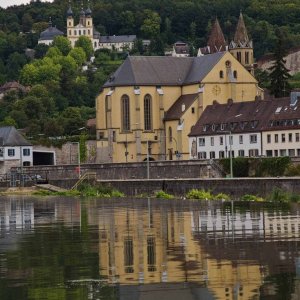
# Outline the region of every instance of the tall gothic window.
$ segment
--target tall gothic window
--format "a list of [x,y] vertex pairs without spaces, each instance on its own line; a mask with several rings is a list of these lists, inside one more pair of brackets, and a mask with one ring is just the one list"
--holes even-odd
[[121,111],[122,117],[121,115],[122,125],[122,130],[125,131],[129,131],[130,129],[130,111],[129,98],[127,95],[123,95],[121,98]]
[[152,99],[150,95],[148,93],[144,98],[144,129],[147,130],[152,130]]
[[241,53],[239,50],[237,53],[237,59],[240,63],[242,60]]
[[245,64],[249,64],[249,52],[246,52],[245,55]]
[[168,132],[169,130],[169,142],[172,142],[173,137],[172,134],[172,127],[169,127]]

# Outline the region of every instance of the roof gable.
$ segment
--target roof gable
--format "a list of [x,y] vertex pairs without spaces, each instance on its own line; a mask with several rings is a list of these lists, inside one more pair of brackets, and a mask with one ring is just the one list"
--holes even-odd
[[0,141],[2,145],[0,146],[31,146],[32,144],[27,141],[16,129],[15,127],[11,126],[6,126],[4,127],[0,127]]
[[166,113],[164,120],[166,121],[175,120],[179,120],[194,102],[196,99],[198,95],[198,93],[193,94],[181,95],[170,108]]

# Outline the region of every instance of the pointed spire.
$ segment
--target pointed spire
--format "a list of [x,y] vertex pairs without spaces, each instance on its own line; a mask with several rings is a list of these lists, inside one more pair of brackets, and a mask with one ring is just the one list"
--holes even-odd
[[218,19],[217,17],[212,27],[208,42],[208,45],[210,49],[210,53],[220,52],[228,50],[227,49],[227,44],[224,37],[222,30],[219,23]]
[[85,12],[83,6],[83,0],[81,3],[81,8],[80,15],[83,16],[85,15]]
[[90,6],[90,1],[88,0],[88,7],[86,11],[85,12],[86,16],[91,16],[92,12]]
[[67,16],[70,17],[74,16],[73,15],[73,12],[71,6],[71,0],[69,0],[69,7],[67,12]]
[[249,39],[246,27],[244,21],[242,12],[240,12],[240,14],[236,30],[234,37],[234,42],[239,45],[249,45]]

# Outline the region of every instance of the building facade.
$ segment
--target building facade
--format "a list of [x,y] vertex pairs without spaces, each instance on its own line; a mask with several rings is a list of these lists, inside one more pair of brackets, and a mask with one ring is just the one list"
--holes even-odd
[[271,157],[286,156],[293,157],[300,156],[300,111],[298,108],[298,101],[293,101],[287,97],[282,99],[264,100],[260,100],[244,103],[233,103],[221,104],[215,103],[207,107],[189,135],[190,159],[217,159],[226,157],[230,157],[230,152],[233,157],[253,157],[264,156]]
[[9,126],[5,127],[0,127],[0,169],[2,174],[9,172],[10,168],[13,167],[32,166],[33,162],[33,157],[32,144],[27,141],[13,126]]
[[258,101],[233,103],[231,100],[226,104],[215,103],[207,107],[202,115],[189,134],[190,159],[217,159],[230,157],[252,157],[262,155],[262,136],[261,129],[265,123],[264,117],[269,101]]
[[99,162],[133,162],[146,160],[148,155],[153,160],[160,160],[180,158],[189,159],[189,151],[188,134],[199,118],[206,107],[216,101],[226,104],[229,98],[234,102],[243,102],[253,100],[257,97],[263,97],[263,90],[259,88],[255,78],[227,51],[199,57],[128,57],[115,73],[109,78],[96,100],[97,136],[97,156]]
[[99,48],[113,50],[119,52],[124,52],[132,50],[134,46],[134,42],[136,41],[136,35],[122,35],[118,36],[114,35],[112,36],[101,36],[100,39],[99,44]]
[[76,42],[79,38],[80,36],[84,36],[89,38],[90,39],[93,46],[94,51],[95,50],[99,49],[100,32],[99,34],[94,27],[91,8],[89,7],[85,11],[82,6],[80,13],[79,22],[79,23],[75,25],[74,15],[71,6],[70,6],[67,12],[67,37],[71,43],[72,47],[74,47]]
[[55,37],[59,36],[63,36],[64,34],[62,31],[58,30],[54,25],[54,28],[51,19],[50,17],[49,23],[49,27],[45,30],[42,33],[41,31],[40,37],[38,41],[38,44],[45,44],[49,46],[52,44],[55,38]]

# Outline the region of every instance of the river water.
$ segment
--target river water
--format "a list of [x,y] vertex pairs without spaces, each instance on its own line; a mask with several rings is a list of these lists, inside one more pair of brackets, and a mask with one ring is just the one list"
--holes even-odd
[[31,299],[61,300],[68,299],[73,300],[98,299],[147,300],[156,299],[160,300],[265,299],[300,299],[300,247],[299,240],[300,228],[300,205],[279,205],[273,206],[260,203],[242,203],[177,200],[137,199],[85,199],[60,197],[46,198],[13,196],[15,197],[0,197],[0,299],[24,300]]

